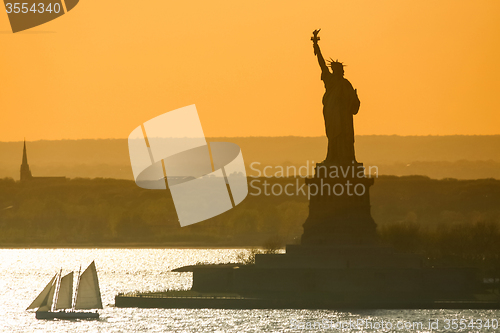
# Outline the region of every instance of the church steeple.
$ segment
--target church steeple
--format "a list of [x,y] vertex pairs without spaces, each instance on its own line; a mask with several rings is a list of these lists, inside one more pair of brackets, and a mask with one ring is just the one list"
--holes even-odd
[[33,177],[32,176],[27,160],[26,142],[24,139],[24,144],[23,153],[22,162],[20,170],[20,179],[21,181],[25,181],[30,179]]
[[29,164],[27,162],[27,160],[26,145],[25,138],[24,141],[23,156],[22,162],[23,166],[25,164]]

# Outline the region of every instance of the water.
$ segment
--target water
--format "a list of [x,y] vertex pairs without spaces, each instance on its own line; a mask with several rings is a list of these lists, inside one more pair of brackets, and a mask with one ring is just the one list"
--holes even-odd
[[[216,263],[234,261],[243,250],[233,249],[202,250],[198,249],[1,249],[0,254],[0,307],[2,314],[0,321],[0,332],[209,332],[396,332],[472,332],[483,331],[500,332],[500,328],[479,328],[479,319],[484,324],[488,319],[490,326],[495,323],[492,319],[500,321],[500,311],[496,310],[361,310],[340,312],[332,310],[264,310],[156,309],[114,308],[114,296],[120,292],[175,289],[189,289],[192,282],[192,273],[172,273],[171,269],[200,262]],[[84,270],[92,260],[96,261],[104,307],[100,312],[101,318],[97,321],[48,321],[35,319],[34,312],[24,311],[57,271],[63,268],[63,274],[71,270],[78,271],[80,264]],[[429,320],[438,325],[438,329],[429,329]],[[355,323],[363,324],[356,328]]]

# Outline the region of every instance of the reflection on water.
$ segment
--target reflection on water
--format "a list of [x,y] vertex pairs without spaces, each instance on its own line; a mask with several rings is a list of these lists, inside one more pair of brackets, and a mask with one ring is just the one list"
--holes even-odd
[[[192,273],[172,273],[171,269],[200,262],[217,263],[235,261],[243,250],[233,249],[215,249],[211,250],[189,249],[0,249],[0,308],[2,315],[0,322],[0,332],[202,332],[206,331],[217,332],[229,331],[238,332],[252,332],[271,331],[282,332],[305,331],[300,329],[293,329],[293,324],[312,322],[333,323],[344,321],[363,319],[375,323],[383,320],[393,322],[395,326],[398,321],[422,322],[424,326],[423,330],[396,330],[402,332],[431,331],[425,327],[430,320],[440,319],[439,332],[456,332],[461,330],[445,329],[445,319],[476,319],[500,319],[500,311],[491,311],[469,310],[465,311],[447,310],[370,310],[343,312],[328,310],[257,310],[165,309],[130,309],[114,308],[114,296],[120,292],[190,288],[192,281]],[[35,320],[34,313],[25,311],[27,307],[56,272],[63,268],[63,273],[72,270],[78,271],[81,264],[83,270],[92,260],[96,260],[104,308],[99,321],[51,321]],[[330,329],[306,330],[332,332],[349,331],[348,327],[341,329]],[[354,331],[389,331],[386,329],[360,329]],[[477,325],[475,329],[469,328],[461,332],[478,331]]]

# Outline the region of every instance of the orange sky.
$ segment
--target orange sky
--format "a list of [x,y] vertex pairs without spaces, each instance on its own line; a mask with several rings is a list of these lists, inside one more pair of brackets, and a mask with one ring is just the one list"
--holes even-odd
[[310,39],[312,30],[322,27],[320,44],[324,55],[347,63],[346,76],[357,90],[361,100],[361,109],[355,120],[356,134],[440,135],[459,134],[500,134],[500,0],[403,1],[399,0],[299,1],[256,0],[252,1],[115,1],[81,0],[79,5],[69,13],[53,21],[25,32],[11,34],[6,12],[0,13],[0,141],[53,139],[106,138],[126,138],[132,130],[148,119],[182,106],[196,104],[206,136],[324,136],[321,99],[324,89]]

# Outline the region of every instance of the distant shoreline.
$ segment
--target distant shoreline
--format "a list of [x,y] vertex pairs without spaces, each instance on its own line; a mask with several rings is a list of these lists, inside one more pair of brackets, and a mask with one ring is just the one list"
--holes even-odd
[[[355,140],[356,158],[367,166],[378,166],[380,175],[424,175],[435,179],[450,178],[464,179],[493,178],[500,179],[500,135],[465,135],[429,136],[367,135],[356,135]],[[78,178],[109,178],[133,180],[127,139],[40,140],[31,142],[28,137],[27,146],[28,162],[34,177],[49,177],[64,176],[71,179]],[[253,163],[255,168],[260,169],[270,166],[291,166],[300,167],[308,164],[312,166],[316,163],[324,160],[328,142],[326,136],[309,137],[288,136],[284,137],[207,137],[207,142],[230,142],[238,145],[241,149],[248,174],[255,174],[250,167]],[[23,141],[15,142],[0,142],[0,176],[19,180],[23,149]]]
[[227,246],[223,245],[219,246],[210,245],[212,246],[192,245],[185,244],[183,245],[170,245],[166,244],[160,245],[153,245],[129,243],[123,243],[125,244],[95,245],[97,246],[87,245],[68,244],[66,245],[56,245],[38,244],[34,245],[18,244],[0,244],[0,249],[243,249],[256,248],[257,246],[248,245],[234,246]]
[[[485,137],[500,136],[500,133],[496,134],[447,134],[443,135],[435,134],[414,134],[410,135],[392,134],[356,134],[356,137],[401,137],[405,138],[412,137]],[[252,138],[250,139],[261,138],[272,138],[270,139],[278,138],[325,138],[324,135],[307,136],[293,135],[269,136],[264,135],[262,136],[220,136],[206,137],[207,141],[215,139],[229,139],[233,138],[238,139],[245,139]],[[88,141],[121,140],[128,140],[128,138],[91,138],[69,139],[64,139],[41,139],[29,140],[26,142],[38,142],[77,141]],[[23,141],[21,137],[19,140],[0,140],[0,143],[22,143]]]

